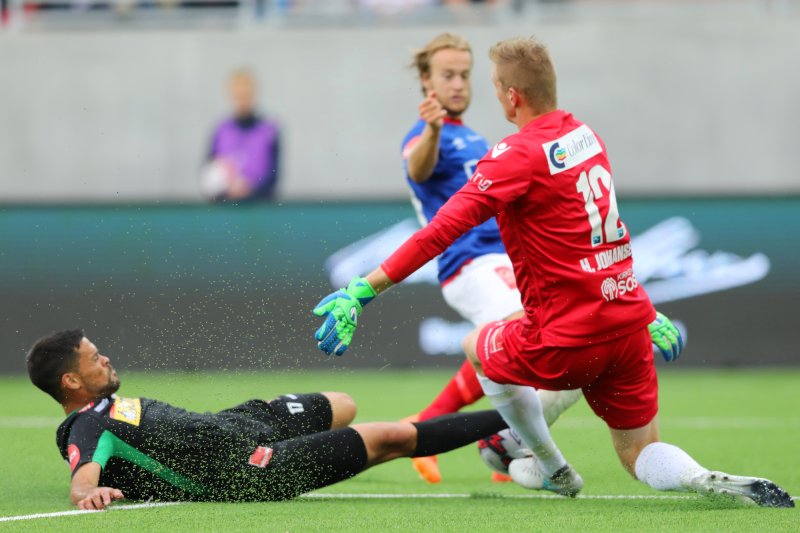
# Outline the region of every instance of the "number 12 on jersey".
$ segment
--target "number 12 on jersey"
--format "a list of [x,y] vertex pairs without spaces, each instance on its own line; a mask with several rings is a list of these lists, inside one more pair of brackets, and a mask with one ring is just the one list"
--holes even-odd
[[[627,233],[626,227],[621,223],[612,178],[610,172],[600,165],[596,165],[587,172],[582,171],[576,184],[577,191],[583,195],[585,206],[591,229],[591,243],[593,247],[606,243],[611,243],[622,239]],[[604,197],[603,186],[608,192],[608,211],[604,222],[596,202]]]

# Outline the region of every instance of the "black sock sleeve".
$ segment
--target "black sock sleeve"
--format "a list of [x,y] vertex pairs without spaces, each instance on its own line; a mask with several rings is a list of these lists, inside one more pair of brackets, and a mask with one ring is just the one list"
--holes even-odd
[[465,413],[455,413],[441,416],[413,424],[417,429],[417,445],[413,457],[421,457],[439,454],[464,446],[508,427],[498,412],[493,410]]

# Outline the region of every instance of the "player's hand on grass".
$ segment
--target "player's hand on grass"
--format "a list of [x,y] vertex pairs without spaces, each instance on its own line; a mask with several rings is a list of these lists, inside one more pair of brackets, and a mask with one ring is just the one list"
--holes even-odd
[[114,501],[124,499],[123,493],[118,489],[107,487],[97,487],[90,492],[86,497],[77,503],[78,508],[82,510],[103,510]]
[[442,127],[444,117],[446,116],[446,112],[441,104],[436,97],[436,92],[431,91],[419,106],[420,118],[432,127],[438,130]]
[[680,355],[683,349],[684,343],[680,332],[664,314],[658,312],[655,320],[648,325],[654,348],[660,352],[665,361],[670,362],[676,360]]
[[315,338],[318,342],[318,348],[327,354],[342,355],[349,345],[357,326],[357,322],[364,306],[377,295],[375,291],[366,279],[361,277],[354,277],[347,287],[339,290],[323,298],[313,310],[314,315],[327,317],[324,323],[315,334]]

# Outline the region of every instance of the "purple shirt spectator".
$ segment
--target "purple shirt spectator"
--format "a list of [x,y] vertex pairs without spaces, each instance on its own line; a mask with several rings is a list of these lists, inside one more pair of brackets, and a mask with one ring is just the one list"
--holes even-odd
[[278,176],[279,150],[279,128],[275,122],[261,119],[254,115],[242,117],[229,118],[218,125],[213,136],[209,159],[225,159],[235,168],[238,174],[249,186],[250,193],[247,198],[269,198],[273,196]]
[[244,201],[254,199],[272,199],[279,176],[279,126],[274,122],[260,117],[256,112],[257,90],[256,81],[252,73],[246,70],[238,70],[231,75],[228,81],[228,89],[232,110],[231,117],[220,123],[214,131],[208,156],[209,163],[204,169],[201,180],[201,188],[206,196],[215,201]]

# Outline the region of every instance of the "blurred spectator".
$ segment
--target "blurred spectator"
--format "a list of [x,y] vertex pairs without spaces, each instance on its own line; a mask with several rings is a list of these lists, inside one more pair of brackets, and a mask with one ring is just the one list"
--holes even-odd
[[210,199],[217,201],[239,201],[253,199],[272,199],[279,174],[279,126],[274,122],[263,118],[257,113],[256,104],[257,83],[250,71],[240,70],[232,74],[227,84],[232,106],[233,116],[221,122],[214,131],[208,158],[208,163],[203,171],[202,182],[203,193]]

